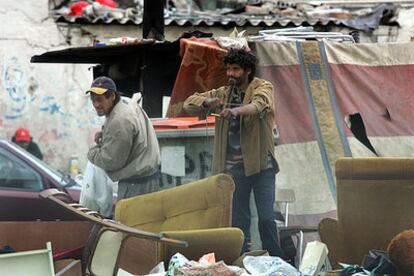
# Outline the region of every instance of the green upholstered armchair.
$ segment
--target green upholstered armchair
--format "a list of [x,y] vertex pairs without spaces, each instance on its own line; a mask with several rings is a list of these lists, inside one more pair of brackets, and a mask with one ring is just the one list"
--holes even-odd
[[414,158],[343,158],[337,161],[335,166],[337,185],[337,220],[327,218],[322,220],[319,225],[320,239],[327,244],[329,251],[329,258],[333,266],[337,266],[337,262],[360,264],[370,249],[386,250],[389,243],[394,236],[400,232],[414,227]]
[[[239,257],[244,238],[241,229],[231,227],[232,200],[233,192],[235,188],[233,180],[228,174],[219,174],[173,188],[122,200],[117,203],[115,211],[115,219],[123,224],[145,231],[162,233],[164,237],[185,240],[189,245],[187,249],[164,244],[149,245],[147,241],[141,241],[146,244],[139,244],[139,241],[131,241],[125,250],[120,261],[119,266],[132,273],[144,273],[149,272],[138,269],[133,264],[140,261],[147,261],[149,270],[150,265],[161,261],[168,262],[171,256],[178,251],[190,259],[198,260],[198,258],[207,253],[214,252],[217,260],[223,260],[227,263],[231,263]],[[139,256],[139,261],[134,257]],[[141,251],[145,249],[145,254]]]

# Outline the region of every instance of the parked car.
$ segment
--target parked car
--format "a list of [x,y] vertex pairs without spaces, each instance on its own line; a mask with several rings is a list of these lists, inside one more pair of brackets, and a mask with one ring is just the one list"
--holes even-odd
[[20,221],[43,220],[79,220],[79,217],[58,206],[50,201],[39,197],[39,193],[44,190],[50,188],[54,188],[69,193],[73,200],[79,201],[80,191],[80,187],[70,176],[55,170],[48,165],[14,143],[0,139],[0,221]]

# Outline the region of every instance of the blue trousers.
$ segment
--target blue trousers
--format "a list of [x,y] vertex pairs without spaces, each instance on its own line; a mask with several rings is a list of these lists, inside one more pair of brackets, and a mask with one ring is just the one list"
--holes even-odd
[[250,197],[252,189],[253,191],[258,214],[258,227],[263,249],[267,250],[271,256],[276,256],[283,257],[283,252],[279,244],[277,228],[275,221],[274,207],[275,197],[275,173],[274,169],[268,169],[247,177],[239,174],[232,175],[236,186],[233,199],[232,223],[234,227],[238,227],[243,231],[245,239],[243,245],[242,252],[246,252],[248,249],[248,245],[251,241],[250,230],[251,213],[250,208]]

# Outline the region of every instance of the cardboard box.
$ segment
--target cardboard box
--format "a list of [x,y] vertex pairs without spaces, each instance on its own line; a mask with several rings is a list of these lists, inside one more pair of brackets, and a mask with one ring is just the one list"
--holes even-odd
[[303,275],[308,276],[316,276],[319,272],[324,264],[328,254],[327,246],[323,243],[318,241],[314,241],[307,243],[303,257],[300,265],[299,270]]

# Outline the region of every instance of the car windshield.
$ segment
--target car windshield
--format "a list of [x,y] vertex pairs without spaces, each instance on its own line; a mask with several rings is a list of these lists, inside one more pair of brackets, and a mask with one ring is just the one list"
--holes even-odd
[[8,145],[18,152],[22,155],[23,155],[32,162],[45,171],[56,181],[60,183],[61,185],[65,187],[69,187],[73,186],[77,184],[76,181],[71,178],[69,174],[65,174],[62,172],[58,170],[56,170],[46,163],[35,156],[29,153],[28,152],[17,145],[8,142]]

